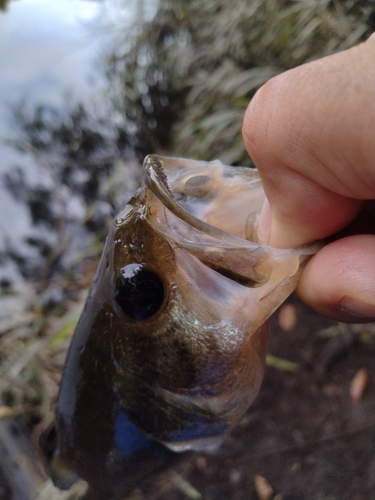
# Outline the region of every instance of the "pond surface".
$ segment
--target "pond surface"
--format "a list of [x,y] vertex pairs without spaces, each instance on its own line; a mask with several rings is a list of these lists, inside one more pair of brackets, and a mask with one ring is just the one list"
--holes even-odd
[[[14,121],[14,107],[23,102],[25,110],[29,112],[39,106],[47,106],[58,118],[66,115],[67,102],[73,100],[87,106],[106,84],[98,62],[108,47],[110,15],[114,16],[115,3],[78,0],[21,0],[8,2],[6,11],[0,11],[0,146],[1,150],[0,173],[0,281],[16,282],[22,279],[19,270],[13,259],[8,258],[9,253],[16,254],[23,260],[36,258],[41,250],[25,243],[28,238],[51,238],[44,226],[34,227],[29,208],[25,202],[21,184],[29,186],[44,186],[48,191],[51,181],[33,151],[22,152],[6,143],[8,139],[21,140],[19,126]],[[82,203],[76,200],[70,210],[82,217],[83,211]],[[6,176],[13,178],[12,194],[4,180]],[[16,169],[20,170],[19,179],[14,180]]]

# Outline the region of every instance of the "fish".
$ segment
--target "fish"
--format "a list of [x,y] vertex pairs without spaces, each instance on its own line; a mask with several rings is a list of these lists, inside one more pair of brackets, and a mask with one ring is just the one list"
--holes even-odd
[[142,185],[115,218],[109,232],[101,260],[69,349],[56,406],[57,451],[52,463],[52,478],[57,487],[67,490],[78,477],[84,479],[89,485],[88,499],[118,499],[135,488],[146,478],[175,463],[177,456],[220,444],[241,419],[258,394],[263,379],[268,339],[268,318],[295,288],[303,268],[318,247],[314,244],[294,249],[278,249],[259,242],[257,232],[259,214],[266,195],[257,169],[224,166],[219,160],[209,162],[149,155],[144,160]]

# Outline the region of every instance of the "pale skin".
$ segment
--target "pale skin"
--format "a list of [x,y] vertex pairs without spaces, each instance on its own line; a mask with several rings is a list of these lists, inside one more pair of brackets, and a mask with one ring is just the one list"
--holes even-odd
[[[375,321],[375,33],[364,43],[350,49],[296,68],[270,80],[254,96],[244,116],[243,135],[247,150],[261,174],[267,199],[261,213],[259,234],[262,241],[276,247],[294,247],[335,235],[334,240],[325,245],[310,261],[303,272],[297,291],[303,301],[322,314],[340,321],[353,322]],[[345,228],[346,232],[336,235]]]

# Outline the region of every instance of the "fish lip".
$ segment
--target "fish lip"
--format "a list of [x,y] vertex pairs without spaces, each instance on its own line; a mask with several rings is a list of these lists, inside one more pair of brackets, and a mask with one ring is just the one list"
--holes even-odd
[[[231,279],[251,287],[261,286],[267,282],[271,273],[272,249],[266,245],[262,245],[231,234],[196,217],[184,208],[177,200],[169,187],[167,176],[163,165],[169,160],[157,155],[148,155],[145,159],[143,164],[145,185],[149,188],[167,210],[192,231],[198,231],[198,237],[191,243],[185,236],[175,237],[179,235],[169,230],[167,235],[159,226],[158,230],[171,241],[197,257],[202,263],[226,276],[230,275]],[[249,269],[254,268],[254,271],[241,273],[237,272],[232,264],[232,252],[250,252],[249,259]],[[255,254],[259,254],[259,249],[263,257],[267,257],[267,272],[257,272],[253,264]],[[187,165],[192,160],[173,158],[172,161],[177,164],[181,162],[181,166]],[[199,166],[199,162],[195,163],[191,166]],[[218,250],[221,255],[215,255]]]
[[[167,175],[164,170],[163,157],[155,154],[150,154],[145,157],[143,164],[145,183],[164,205],[167,208],[177,217],[196,229],[223,242],[231,244],[245,249],[257,247],[262,247],[265,251],[270,253],[276,250],[282,255],[283,251],[297,253],[302,256],[310,256],[314,254],[324,246],[326,242],[325,240],[316,241],[299,247],[295,249],[277,249],[265,244],[256,243],[237,236],[232,235],[225,231],[203,221],[193,215],[180,205],[169,187]],[[192,161],[185,158],[172,157],[166,159],[183,162]],[[239,171],[244,175],[245,167],[230,167]],[[214,162],[201,162],[205,164]]]
[[[218,167],[222,177],[226,177],[226,167],[218,161],[210,162],[202,162],[180,158],[169,158],[156,155],[148,155],[145,159],[143,165],[145,186],[153,193],[168,212],[196,235],[191,239],[180,233],[177,226],[173,227],[167,222],[165,231],[162,222],[155,220],[154,228],[176,245],[182,248],[199,259],[203,264],[239,283],[251,288],[263,286],[269,281],[274,263],[294,255],[298,257],[300,263],[316,252],[320,246],[314,245],[309,245],[295,249],[279,249],[247,239],[204,221],[191,213],[179,203],[170,187],[167,172],[170,172],[174,183],[175,170],[183,169],[199,171],[200,167],[207,169]],[[245,167],[229,167],[234,169],[234,174],[242,177],[259,178],[253,171],[247,173]]]
[[[169,187],[167,177],[164,171],[163,162],[163,158],[157,155],[148,155],[144,160],[143,167],[145,174],[145,183],[165,206],[176,216],[194,228],[219,240],[246,248],[254,248],[254,243],[230,234],[195,217],[179,204]],[[266,249],[271,248],[266,245],[258,245]],[[186,163],[186,159],[180,159]],[[179,160],[179,158],[172,158],[175,160]]]
[[[175,237],[171,231],[167,234],[159,228],[158,230],[171,241],[194,255],[205,265],[238,282],[251,287],[264,285],[268,281],[271,271],[270,263],[273,259],[273,249],[266,245],[262,245],[231,234],[196,217],[189,212],[177,201],[168,184],[168,179],[164,169],[164,162],[169,160],[175,162],[181,162],[181,167],[192,161],[181,158],[164,158],[157,155],[148,155],[144,161],[145,184],[168,210],[174,216],[191,229],[198,231],[200,244],[196,239],[192,242],[184,237]],[[250,272],[237,273],[232,263],[233,252],[246,252],[244,259],[248,260]],[[257,266],[254,266],[254,260],[260,251],[263,257],[263,261],[268,260],[268,273],[263,268],[260,273],[256,271]],[[212,250],[221,252],[221,258],[213,254]],[[200,162],[193,162],[199,166]],[[225,260],[227,265],[222,264]]]

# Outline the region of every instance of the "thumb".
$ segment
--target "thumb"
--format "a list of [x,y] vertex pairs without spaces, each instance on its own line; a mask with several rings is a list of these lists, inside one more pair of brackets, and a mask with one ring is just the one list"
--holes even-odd
[[268,199],[260,217],[260,237],[271,245],[279,247],[293,247],[334,234],[352,221],[361,209],[364,199],[375,199],[375,39],[374,34],[368,41],[348,50],[296,68],[274,78],[264,85],[253,98],[244,117],[243,136],[248,151],[260,172]]

